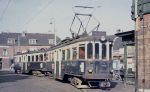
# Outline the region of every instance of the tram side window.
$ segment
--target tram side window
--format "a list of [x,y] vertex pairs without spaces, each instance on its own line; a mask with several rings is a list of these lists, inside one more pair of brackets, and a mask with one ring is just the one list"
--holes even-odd
[[88,43],[87,46],[87,57],[88,59],[92,59],[93,51],[93,47],[92,43]]
[[95,45],[95,59],[99,59],[99,44],[97,42]]
[[77,48],[75,47],[76,48],[72,48],[72,57],[73,59],[77,59]]
[[83,45],[79,45],[79,59],[85,59],[85,44],[81,44]]
[[109,47],[109,58],[112,59],[112,44],[110,44]]
[[32,61],[34,61],[34,56],[32,56]]
[[28,56],[28,62],[30,62],[30,56]]
[[47,55],[48,54],[44,53],[44,61],[47,61]]
[[44,55],[40,54],[40,61],[43,61],[43,56]]
[[36,55],[36,61],[38,61],[38,55]]
[[70,60],[70,49],[67,49],[67,60]]
[[[19,57],[19,62],[21,62],[21,57]],[[28,61],[29,61],[29,60],[28,59]]]
[[51,53],[49,53],[49,61],[51,61]]
[[62,60],[65,60],[65,50],[62,50]]
[[102,44],[102,59],[106,59],[106,45],[104,44]]
[[24,61],[26,61],[26,57],[24,55],[23,59],[24,57]]
[[58,56],[58,50],[57,53],[57,60],[58,58],[59,54]]
[[54,51],[52,54],[52,61],[54,61]]

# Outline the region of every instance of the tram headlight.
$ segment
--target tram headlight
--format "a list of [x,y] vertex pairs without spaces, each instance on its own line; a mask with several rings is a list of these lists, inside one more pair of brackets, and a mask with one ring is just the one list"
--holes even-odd
[[88,72],[91,73],[94,71],[91,69],[89,69]]

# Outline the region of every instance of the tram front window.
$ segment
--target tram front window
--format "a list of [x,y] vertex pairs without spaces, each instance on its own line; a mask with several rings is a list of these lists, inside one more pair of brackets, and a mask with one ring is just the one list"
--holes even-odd
[[80,44],[79,51],[79,59],[85,59],[85,45],[83,43],[81,46]]
[[106,59],[106,45],[104,44],[102,44],[102,59]]
[[93,53],[93,47],[92,43],[88,43],[87,46],[87,57],[88,59],[92,59]]
[[99,44],[97,42],[95,45],[95,59],[99,59]]

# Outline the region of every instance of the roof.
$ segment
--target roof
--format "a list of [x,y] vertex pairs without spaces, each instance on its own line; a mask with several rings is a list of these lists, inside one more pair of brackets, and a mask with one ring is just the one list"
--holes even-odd
[[36,51],[37,50],[32,51],[28,51],[23,53],[19,52],[14,55],[22,55],[27,54],[40,53],[44,53],[48,50],[46,49],[42,48],[40,49]]
[[[19,42],[21,46],[36,45],[45,46],[49,46],[50,45],[48,39],[54,39],[54,34],[50,34],[38,33],[0,33],[0,45],[10,45],[8,42],[7,44],[8,38],[13,38],[15,40],[15,44],[13,45],[18,45]],[[36,39],[36,43],[38,44],[29,44],[29,39]],[[57,41],[60,41],[60,39],[61,38],[57,37]]]
[[134,34],[135,36],[135,31],[133,30],[129,31],[128,31],[115,34],[116,36],[121,37],[123,42],[125,42],[129,44],[135,44],[134,41],[135,41],[134,37],[135,39]]
[[130,36],[134,36],[134,30],[130,30],[132,31],[128,31],[115,34],[117,36],[121,37]]

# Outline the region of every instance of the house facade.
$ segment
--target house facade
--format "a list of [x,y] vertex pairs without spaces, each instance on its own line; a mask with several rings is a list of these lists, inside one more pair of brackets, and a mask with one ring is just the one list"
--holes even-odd
[[[2,69],[9,69],[12,63],[14,63],[14,55],[18,52],[24,52],[37,50],[41,49],[45,49],[49,48],[54,45],[54,34],[50,34],[36,33],[0,33],[0,60]],[[60,39],[58,36],[56,42],[59,42],[60,40]]]

